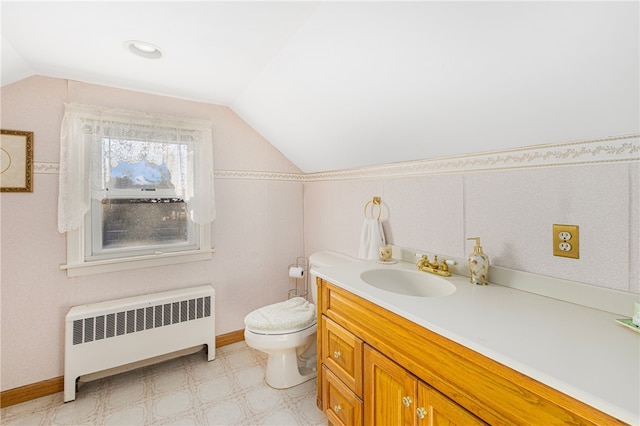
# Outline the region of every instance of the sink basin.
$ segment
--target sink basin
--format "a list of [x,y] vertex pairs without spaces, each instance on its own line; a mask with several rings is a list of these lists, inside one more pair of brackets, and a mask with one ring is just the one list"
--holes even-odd
[[437,297],[450,295],[456,291],[456,287],[444,278],[429,273],[417,271],[394,269],[373,269],[363,272],[360,276],[363,281],[368,284],[379,289],[399,294],[420,297]]

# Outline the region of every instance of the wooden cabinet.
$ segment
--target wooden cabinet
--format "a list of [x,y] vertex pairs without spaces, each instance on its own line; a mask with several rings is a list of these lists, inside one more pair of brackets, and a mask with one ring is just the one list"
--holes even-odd
[[369,346],[365,346],[364,353],[364,387],[365,424],[383,426],[390,425],[419,426],[423,425],[436,426],[444,425],[479,426],[486,424],[463,408],[417,378],[399,365]]
[[322,346],[322,363],[330,370],[355,393],[358,397],[362,398],[362,352],[363,344],[362,340],[358,338],[328,318],[322,316],[321,320]]
[[323,390],[322,397],[322,408],[332,425],[362,425],[362,392],[363,386],[362,371],[362,359],[363,341],[345,329],[323,315],[320,320],[320,357],[322,377],[321,381]]
[[486,425],[487,424],[433,388],[421,381],[418,381],[418,392],[416,408],[416,412],[418,419],[418,425],[439,426],[451,426],[455,425],[474,426]]
[[324,411],[332,425],[435,425],[517,424],[564,425],[623,425],[624,423],[592,407],[421,326],[324,280],[318,278],[318,370],[322,376],[318,382],[318,407]]
[[390,425],[405,426],[413,426],[415,422],[415,405],[417,397],[417,383],[415,377],[398,365],[370,347],[366,345],[364,358],[365,382],[365,424],[384,426]]
[[323,410],[326,414],[330,424],[343,426],[358,425],[362,425],[362,412],[363,404],[361,399],[326,367],[323,367],[322,374],[322,380],[324,408]]

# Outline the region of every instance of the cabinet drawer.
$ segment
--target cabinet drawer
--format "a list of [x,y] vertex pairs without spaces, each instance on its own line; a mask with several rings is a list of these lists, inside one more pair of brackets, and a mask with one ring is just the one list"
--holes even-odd
[[447,425],[486,426],[487,424],[439,392],[423,382],[418,381],[418,404],[417,413],[419,425]]
[[322,362],[358,396],[361,398],[363,385],[362,376],[362,359],[363,341],[331,320],[323,316],[322,321]]
[[362,425],[362,420],[363,406],[362,402],[346,385],[323,365],[322,378],[324,392],[323,399],[324,405],[323,410],[327,416],[329,423],[336,426],[341,425],[357,426]]

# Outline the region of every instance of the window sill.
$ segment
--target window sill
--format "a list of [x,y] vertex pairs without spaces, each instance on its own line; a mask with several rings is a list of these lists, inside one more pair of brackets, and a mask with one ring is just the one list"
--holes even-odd
[[191,262],[209,260],[212,258],[213,249],[207,250],[190,251],[171,253],[165,253],[121,259],[112,259],[63,265],[59,268],[67,271],[67,277],[73,277],[136,269],[161,266]]

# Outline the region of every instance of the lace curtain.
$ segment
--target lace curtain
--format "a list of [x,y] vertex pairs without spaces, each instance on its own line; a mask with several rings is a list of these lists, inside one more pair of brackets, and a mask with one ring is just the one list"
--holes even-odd
[[58,231],[63,232],[80,228],[91,205],[91,199],[108,199],[109,189],[113,189],[114,183],[111,177],[111,170],[121,164],[134,164],[144,160],[148,163],[165,168],[170,172],[170,186],[176,197],[184,199],[187,204],[191,220],[198,224],[212,223],[215,217],[211,123],[207,121],[158,116],[108,108],[75,104],[65,104],[65,112],[61,128],[61,139],[58,214]]

